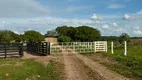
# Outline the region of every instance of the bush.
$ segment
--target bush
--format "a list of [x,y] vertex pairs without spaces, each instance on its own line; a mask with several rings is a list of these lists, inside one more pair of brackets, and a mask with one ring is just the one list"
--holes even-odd
[[58,36],[58,41],[61,42],[71,42],[71,38],[66,36],[60,36],[59,38]]

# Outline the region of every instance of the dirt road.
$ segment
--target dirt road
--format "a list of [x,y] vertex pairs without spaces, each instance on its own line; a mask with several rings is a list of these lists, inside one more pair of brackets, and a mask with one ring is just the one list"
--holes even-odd
[[73,54],[69,53],[71,54],[67,54],[67,51],[64,50],[62,53],[63,53],[65,67],[66,79],[69,80],[89,80],[87,74],[86,74],[83,66],[80,62],[78,58]]
[[[100,64],[99,63],[92,60],[88,58],[87,57],[80,54],[74,53],[74,52],[70,50],[70,52],[68,52],[64,50],[63,52],[65,68],[67,75],[68,79],[67,77],[67,80],[91,80],[91,79],[93,80],[131,80],[127,78],[112,71],[108,69],[104,66]],[[93,75],[93,79],[92,78],[90,79],[88,76],[88,74],[86,74],[86,68],[81,67],[84,65],[85,65],[92,70],[93,74],[92,77]],[[83,64],[80,63],[82,60]]]
[[119,74],[114,72],[114,71],[109,70],[109,69],[102,65],[97,62],[94,61],[90,59],[85,56],[78,54],[76,54],[77,57],[85,63],[85,65],[89,66],[93,71],[95,71],[106,80],[130,80],[130,79],[123,76]]
[[65,70],[66,76],[66,80],[106,80],[97,73],[92,71],[88,66],[84,65],[84,64],[81,60],[77,58],[76,54],[75,54],[72,52],[68,52],[65,50],[62,51],[62,52],[64,60]]
[[59,58],[58,60],[62,63],[64,64],[64,68],[63,71],[65,74],[63,75],[64,79],[65,80],[129,80],[129,79],[110,70],[105,67],[97,62],[96,62],[92,60],[87,57],[80,54],[77,54],[71,51],[70,52],[64,49],[63,51],[62,49],[62,55],[60,56],[45,56],[43,57],[39,56],[35,56],[27,54],[26,53],[24,58],[33,58],[37,61],[45,65],[47,65],[50,59],[54,60],[58,58]]

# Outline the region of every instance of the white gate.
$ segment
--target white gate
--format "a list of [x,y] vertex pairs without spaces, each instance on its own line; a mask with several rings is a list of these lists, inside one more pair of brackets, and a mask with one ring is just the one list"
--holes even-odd
[[102,52],[107,52],[107,42],[105,41],[98,41],[94,42],[61,42],[56,44],[52,44],[50,47],[50,52],[51,54],[56,53],[60,53],[64,50],[69,53],[71,52],[82,53],[87,53]]
[[98,52],[107,52],[107,41],[96,41],[94,45],[95,46],[95,50],[93,51]]

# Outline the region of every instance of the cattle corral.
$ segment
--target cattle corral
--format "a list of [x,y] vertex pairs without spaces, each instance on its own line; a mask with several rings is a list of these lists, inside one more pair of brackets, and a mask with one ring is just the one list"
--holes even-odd
[[[0,47],[0,53],[3,58],[16,57],[20,57],[24,56],[23,52],[27,52],[27,53],[32,55],[41,57],[44,56],[47,60],[50,56],[47,55],[51,55],[52,56],[56,54],[64,54],[63,55],[65,58],[66,59],[69,57],[71,61],[75,61],[72,59],[77,59],[77,62],[78,63],[70,62],[69,63],[67,62],[63,64],[71,65],[76,68],[78,69],[78,68],[74,66],[78,66],[75,64],[80,64],[79,63],[81,59],[81,61],[84,61],[86,66],[91,67],[99,67],[94,65],[93,65],[85,60],[94,60],[90,62],[98,65],[101,64],[104,66],[125,76],[126,77],[137,79],[141,79],[141,58],[141,47],[142,49],[141,45],[126,44],[126,42],[122,44],[121,44],[117,42],[98,41],[97,41],[93,41],[95,42],[59,42],[55,44],[52,44],[48,42],[44,42],[26,43],[9,43],[1,44]],[[100,72],[103,76],[109,79],[111,77],[109,76],[104,76],[106,74],[103,74],[101,70],[97,70],[93,68],[93,70],[94,70],[98,71],[98,75]],[[125,55],[125,52],[127,52],[127,55]],[[125,70],[125,74],[120,72],[124,72]],[[73,73],[77,75],[77,74],[73,72],[70,72]],[[94,61],[96,62],[97,60],[97,63],[94,63]],[[132,74],[128,74],[131,72],[132,72]],[[110,73],[108,69],[108,73]],[[82,76],[81,73],[80,76]],[[58,55],[56,56],[59,57]],[[78,58],[80,59],[79,61]],[[85,74],[87,73],[82,73]],[[44,61],[43,59],[42,61]],[[115,63],[114,61],[115,59]],[[80,65],[82,65],[81,63]],[[82,69],[84,69],[83,67]],[[80,68],[79,70],[81,70]],[[68,74],[70,75],[70,73]],[[115,74],[114,76],[116,76]],[[126,47],[128,48],[125,48]],[[82,55],[84,56],[81,56]],[[86,65],[87,64],[89,65]],[[121,66],[122,65],[124,66]],[[133,70],[134,69],[136,70]],[[129,77],[130,76],[132,77]]]
[[0,44],[0,56],[1,58],[14,57],[22,57],[23,55],[23,44],[21,43],[2,43],[4,44]]

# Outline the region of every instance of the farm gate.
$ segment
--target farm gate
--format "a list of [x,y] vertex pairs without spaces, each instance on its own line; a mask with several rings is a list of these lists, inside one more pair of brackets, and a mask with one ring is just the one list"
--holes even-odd
[[29,42],[31,43],[27,43],[27,52],[34,55],[46,55],[44,56],[49,55],[50,55],[50,43],[48,42]]
[[60,53],[64,50],[69,53],[73,52],[80,53],[87,53],[102,52],[107,52],[107,42],[105,41],[98,41],[94,42],[62,42],[55,44],[51,44],[50,47],[50,53],[54,54],[55,53]]
[[0,46],[0,58],[4,58],[15,57],[22,57],[23,55],[23,44],[21,43],[1,43]]

